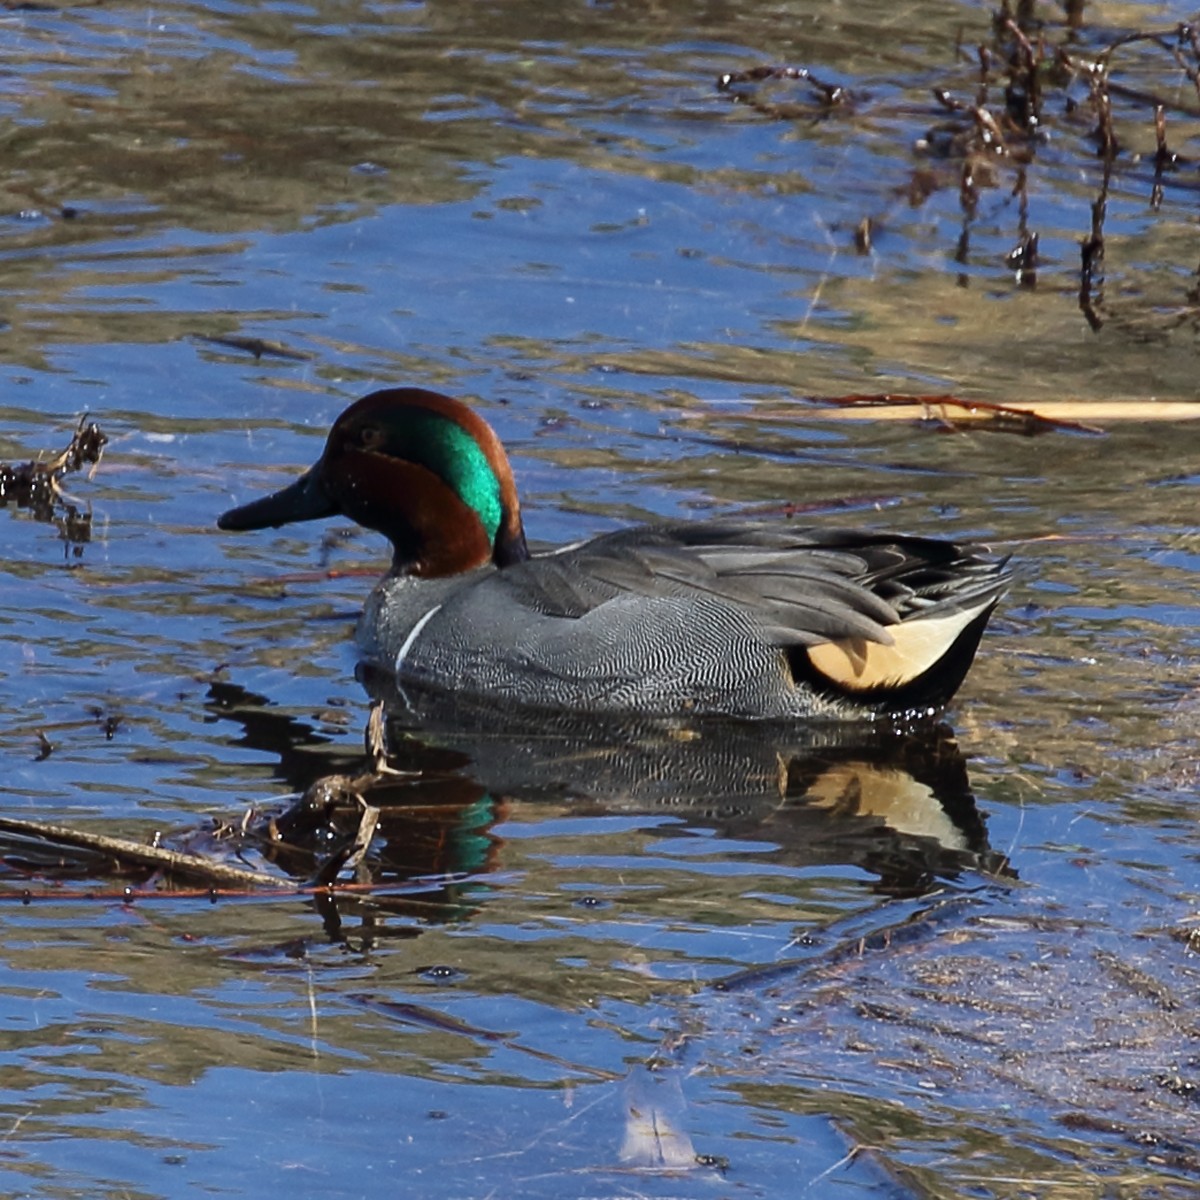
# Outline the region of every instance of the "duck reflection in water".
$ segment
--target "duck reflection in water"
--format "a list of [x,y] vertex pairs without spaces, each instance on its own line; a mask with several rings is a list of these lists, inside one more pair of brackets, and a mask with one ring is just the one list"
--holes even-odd
[[[875,890],[894,895],[917,895],[965,871],[1006,872],[1006,864],[988,845],[985,824],[972,795],[965,761],[949,726],[929,725],[908,731],[809,727],[719,720],[697,721],[602,720],[581,714],[509,713],[501,719],[492,705],[449,698],[442,692],[395,691],[390,679],[382,682],[387,708],[388,772],[372,778],[363,797],[382,811],[370,876],[378,882],[478,878],[502,862],[503,835],[494,832],[518,803],[542,805],[548,819],[639,813],[676,819],[646,826],[649,836],[676,837],[683,831],[707,830],[734,841],[755,843],[755,860],[794,867],[848,866],[876,876]],[[245,728],[244,743],[279,754],[280,774],[304,797],[270,821],[277,863],[296,874],[310,874],[328,848],[353,835],[358,808],[335,790],[315,788],[325,756],[298,752],[298,726],[258,698],[222,683],[210,702]],[[457,882],[446,891],[447,916],[463,917],[464,887]],[[368,692],[376,682],[364,672]]]

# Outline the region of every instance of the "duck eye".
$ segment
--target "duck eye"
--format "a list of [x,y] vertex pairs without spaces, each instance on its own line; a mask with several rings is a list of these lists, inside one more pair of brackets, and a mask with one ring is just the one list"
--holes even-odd
[[363,425],[358,432],[359,444],[365,449],[372,450],[377,448],[384,442],[384,432],[378,425]]

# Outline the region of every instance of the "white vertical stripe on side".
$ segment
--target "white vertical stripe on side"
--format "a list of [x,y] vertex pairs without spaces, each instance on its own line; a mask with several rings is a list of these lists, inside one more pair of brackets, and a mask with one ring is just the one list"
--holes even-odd
[[418,619],[405,639],[398,652],[394,664],[394,671],[399,674],[403,661],[411,649],[420,633],[428,622],[441,608],[440,604],[435,606]]

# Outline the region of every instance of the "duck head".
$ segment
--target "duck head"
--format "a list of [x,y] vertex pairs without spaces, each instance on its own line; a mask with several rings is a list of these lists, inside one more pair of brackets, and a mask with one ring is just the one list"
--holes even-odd
[[386,535],[393,545],[393,572],[428,577],[453,575],[491,563],[501,568],[528,558],[515,484],[503,445],[486,421],[458,400],[419,388],[378,390],[352,404],[335,421],[320,459],[298,480],[282,490],[222,514],[217,525],[224,530],[244,531],[339,515]]

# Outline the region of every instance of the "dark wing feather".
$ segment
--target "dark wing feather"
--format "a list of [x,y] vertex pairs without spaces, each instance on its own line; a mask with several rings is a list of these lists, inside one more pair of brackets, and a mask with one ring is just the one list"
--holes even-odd
[[855,637],[886,645],[893,641],[888,627],[936,608],[941,615],[962,611],[999,598],[1009,578],[1003,561],[981,557],[948,542],[852,530],[820,529],[714,521],[644,526],[604,535],[578,547],[533,558],[502,570],[499,579],[511,599],[540,614],[577,619],[619,595],[671,596],[706,595],[756,613],[766,637],[780,645],[809,645]]

